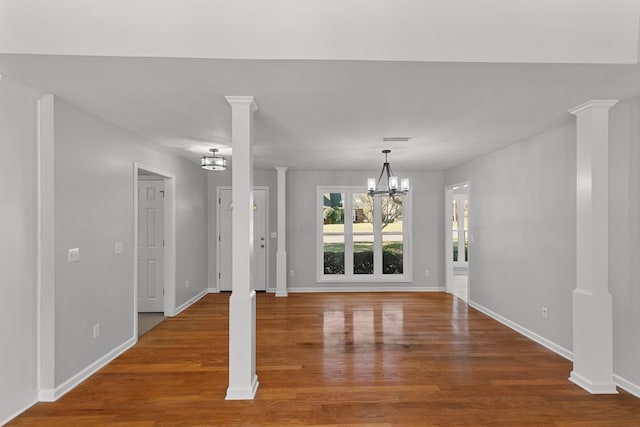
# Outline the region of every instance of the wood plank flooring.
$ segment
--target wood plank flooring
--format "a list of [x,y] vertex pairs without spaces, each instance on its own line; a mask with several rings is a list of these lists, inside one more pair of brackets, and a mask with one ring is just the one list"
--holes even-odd
[[621,390],[619,395],[590,395],[567,380],[572,364],[559,356],[467,306],[458,299],[443,293],[380,293],[292,294],[286,299],[262,293],[257,297],[257,368],[260,385],[255,401],[225,401],[228,376],[228,294],[210,294],[178,316],[167,320],[142,337],[138,344],[55,403],[39,403],[16,419],[9,426],[260,426],[576,426],[640,426],[640,400]]

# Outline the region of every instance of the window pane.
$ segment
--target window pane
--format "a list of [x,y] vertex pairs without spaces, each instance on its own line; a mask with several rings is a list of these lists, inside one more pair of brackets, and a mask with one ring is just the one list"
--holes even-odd
[[382,250],[382,262],[383,260],[382,270],[383,274],[403,274],[403,235],[383,235]]
[[458,207],[457,200],[453,198],[452,205],[452,226],[453,230],[457,230],[458,228]]
[[323,193],[323,220],[324,218],[323,232],[327,233],[329,232],[344,233],[344,193]]
[[458,234],[459,234],[457,230],[456,230],[452,232],[453,238],[453,262],[458,261]]
[[382,211],[381,226],[383,232],[402,232],[403,201],[402,196],[387,197],[382,197]]
[[354,274],[374,274],[374,253],[373,242],[374,238],[372,234],[370,235],[362,235],[354,236],[353,249],[353,262]]
[[324,274],[345,274],[345,253],[344,235],[324,235],[324,240],[323,244],[324,248]]
[[352,201],[352,211],[353,233],[373,233],[373,199],[366,193],[354,193]]
[[464,231],[464,261],[467,262],[468,260],[468,231]]
[[464,213],[463,211],[464,219],[464,230],[468,230],[468,201],[466,198],[464,201],[463,207]]

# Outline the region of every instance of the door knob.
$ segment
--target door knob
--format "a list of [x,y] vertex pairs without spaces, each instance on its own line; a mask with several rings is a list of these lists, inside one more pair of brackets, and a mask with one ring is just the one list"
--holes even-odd
[[263,248],[266,246],[263,244],[261,244],[260,247]]

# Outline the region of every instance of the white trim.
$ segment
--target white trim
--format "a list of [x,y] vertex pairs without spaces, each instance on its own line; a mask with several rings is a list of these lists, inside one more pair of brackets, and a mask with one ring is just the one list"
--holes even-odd
[[192,305],[203,297],[209,293],[209,289],[205,289],[181,305],[181,306],[177,307],[173,315],[174,316],[178,315],[179,314],[187,308]]
[[112,361],[137,343],[137,336],[136,336],[129,339],[102,357],[97,360],[53,390],[40,390],[38,397],[40,401],[49,402],[55,401],[61,397]]
[[[353,237],[352,222],[347,220],[345,215],[344,232],[336,234],[344,236],[345,254],[345,274],[324,275],[324,246],[323,219],[324,193],[345,193],[344,208],[345,212],[352,210],[352,194],[357,193],[367,194],[366,188],[359,186],[318,185],[316,190],[316,283],[409,283],[413,282],[412,210],[412,191],[403,196],[403,226],[402,233],[394,233],[403,236],[403,274],[382,274],[381,267],[381,247],[375,245],[376,240],[380,243],[384,234],[379,229],[379,214],[374,214],[374,224],[373,228],[374,240],[374,274],[353,274],[353,258],[346,255],[348,253],[352,253]],[[379,212],[379,204],[374,203],[374,212]]]
[[26,405],[21,409],[15,412],[14,413],[3,420],[0,420],[0,426],[3,426],[11,421],[29,409],[38,402],[38,400],[34,400]]
[[37,176],[37,273],[37,373],[36,371],[38,389],[55,387],[55,252],[55,186],[54,177],[55,133],[54,129],[55,97],[49,94],[42,97],[37,103],[37,155],[38,159]]
[[568,379],[575,384],[592,394],[617,394],[616,385],[614,381],[606,382],[601,382],[595,383],[585,377],[574,371],[572,371]]
[[316,286],[297,287],[292,287],[288,288],[288,293],[311,293],[354,292],[444,292],[445,290],[444,286],[436,287],[398,287],[390,286],[365,288],[357,287],[344,287],[342,286],[336,287]]
[[614,374],[613,373],[613,377],[616,384],[621,388],[638,398],[640,398],[640,385],[634,383],[621,377],[621,376]]
[[133,162],[133,251],[133,311],[133,336],[138,336],[138,324],[137,320],[138,310],[137,298],[138,290],[138,267],[137,263],[138,255],[138,173],[141,169],[155,174],[164,179],[165,202],[164,209],[164,235],[165,239],[164,268],[164,315],[171,317],[175,315],[176,299],[176,187],[176,178],[174,174],[137,162]]
[[[454,269],[454,263],[452,259],[453,246],[452,243],[452,203],[454,196],[453,192],[455,187],[459,187],[468,186],[468,192],[467,196],[468,200],[468,220],[469,246],[468,251],[470,260],[472,239],[471,234],[472,215],[471,214],[471,182],[467,180],[461,182],[445,186],[444,193],[444,225],[445,239],[444,243],[445,265],[445,287],[447,293],[453,293],[454,289],[453,283]],[[467,262],[467,273],[469,278],[467,281],[467,304],[470,298],[470,270]]]
[[220,292],[217,288],[213,287],[215,288],[209,288],[207,289],[207,293],[220,293]]
[[571,361],[573,358],[573,352],[539,335],[508,319],[479,304],[472,301],[469,301],[468,305],[477,310],[510,328],[554,352],[563,357]]
[[253,400],[256,394],[259,384],[257,375],[254,375],[251,386],[250,388],[240,387],[242,388],[237,388],[228,387],[226,396],[224,400]]

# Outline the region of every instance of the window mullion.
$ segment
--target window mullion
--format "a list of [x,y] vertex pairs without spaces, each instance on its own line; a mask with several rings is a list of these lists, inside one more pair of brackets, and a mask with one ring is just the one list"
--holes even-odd
[[353,223],[351,214],[352,214],[352,191],[344,191],[344,230],[345,252],[345,276],[349,277],[353,277],[354,272],[353,263]]
[[374,227],[374,277],[382,277],[382,243],[381,220],[382,217],[381,198],[377,197],[374,197],[373,201],[374,215],[373,213]]

